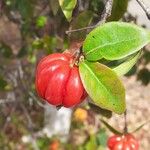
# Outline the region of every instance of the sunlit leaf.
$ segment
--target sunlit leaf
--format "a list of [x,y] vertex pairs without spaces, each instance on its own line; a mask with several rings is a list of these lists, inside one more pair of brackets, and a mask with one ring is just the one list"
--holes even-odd
[[116,60],[124,58],[138,51],[143,47],[150,42],[150,32],[149,32],[144,29],[132,24],[120,22],[110,22],[98,27],[91,32],[87,37],[83,45],[83,51],[87,60],[93,61],[100,60],[98,59],[104,58],[108,60]]
[[36,21],[36,26],[40,28],[44,27],[47,21],[47,18],[44,16],[39,16]]
[[72,13],[74,8],[75,8],[77,1],[78,0],[59,0],[59,3],[64,14],[67,20],[70,21],[72,17]]
[[91,98],[96,105],[102,108],[115,112],[119,114],[123,113],[125,110],[126,105],[125,104],[125,90],[123,85],[119,79],[118,78],[115,72],[114,72],[109,68],[106,66],[99,63],[91,63],[87,61],[86,61],[79,63],[79,70],[82,82],[84,87]]
[[113,67],[113,71],[115,71],[118,76],[121,76],[127,73],[136,63],[140,55],[140,53],[137,54],[128,59],[124,62],[118,66],[114,68]]

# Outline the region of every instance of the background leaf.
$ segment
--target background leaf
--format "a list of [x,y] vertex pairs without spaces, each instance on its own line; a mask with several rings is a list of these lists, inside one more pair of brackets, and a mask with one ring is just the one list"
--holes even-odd
[[0,90],[4,90],[7,84],[7,82],[2,78],[4,77],[0,76]]
[[33,15],[33,9],[34,5],[32,4],[34,4],[34,0],[16,0],[12,1],[12,6],[14,9],[18,9],[18,10],[20,13],[23,19],[25,19],[30,20]]
[[101,128],[97,134],[97,141],[98,145],[102,145],[100,146],[105,147],[107,146],[107,141],[108,135],[107,137],[106,131],[103,127],[102,130]]
[[47,18],[44,16],[39,16],[36,21],[36,26],[40,28],[44,27],[47,21]]
[[123,133],[119,131],[107,123],[105,120],[101,119],[101,121],[112,133],[120,135],[123,134]]
[[146,122],[142,124],[133,131],[131,132],[134,133],[138,131],[143,127],[149,123],[150,123],[150,120],[146,121]]
[[128,0],[113,0],[113,5],[111,15],[108,19],[108,21],[116,21],[122,18],[122,16],[123,16],[127,9],[128,4]]
[[136,63],[141,53],[139,53],[131,57],[124,62],[118,66],[114,68],[113,67],[113,71],[115,71],[118,76],[121,76],[127,73]]
[[100,59],[104,57],[105,59],[110,60],[116,60],[124,58],[138,51],[143,47],[150,42],[150,32],[146,31],[146,30],[135,25],[129,24],[130,23],[109,22],[111,23],[107,23],[102,26],[98,27],[91,32],[87,37],[83,45],[83,50],[85,54],[86,59],[90,60],[91,61],[95,61]]
[[73,9],[75,8],[77,1],[78,0],[59,0],[59,3],[64,14],[67,20],[70,21],[72,16]]
[[[91,22],[93,18],[94,13],[93,15],[92,11],[86,10],[88,11],[85,11],[81,13],[72,21],[71,25],[71,29],[78,29],[88,26]],[[85,31],[81,31],[83,32],[76,32],[72,34],[71,35],[71,40],[78,41],[76,40],[80,41],[78,40],[84,40],[86,36],[87,32]]]
[[86,150],[97,150],[96,136],[95,135],[91,135],[90,138],[90,139],[87,143],[85,147]]
[[79,69],[82,82],[84,86],[84,87],[91,98],[96,105],[105,109],[115,112],[119,114],[123,113],[125,110],[125,90],[120,80],[119,80],[117,76],[111,69],[106,66],[99,63],[91,63],[87,61],[86,61],[79,63]]

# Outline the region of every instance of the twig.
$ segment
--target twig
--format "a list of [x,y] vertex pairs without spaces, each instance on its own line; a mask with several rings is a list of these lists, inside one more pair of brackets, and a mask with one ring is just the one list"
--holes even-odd
[[33,130],[34,124],[30,116],[28,111],[22,102],[21,104],[20,102],[20,105],[27,119],[28,123],[28,127],[30,131],[31,135],[30,133],[31,137],[31,141],[32,145],[35,150],[39,150],[39,148],[37,144],[36,137],[34,137]]
[[99,22],[95,25],[91,26],[78,29],[77,29],[66,31],[66,34],[73,33],[71,32],[76,32],[89,29],[92,29],[106,22],[106,20],[111,14],[113,4],[113,0],[108,0],[106,3],[105,7],[101,16],[101,18]]
[[127,118],[127,109],[124,114],[124,132],[125,134],[128,133]]
[[37,99],[35,95],[33,94],[35,93],[29,92],[29,96],[34,100],[35,100],[40,107],[45,108],[45,105],[43,104],[38,100]]
[[111,14],[113,4],[113,0],[108,0],[106,4],[105,8],[102,14],[101,19],[96,25],[97,26],[98,26],[106,22],[106,20]]
[[28,126],[29,130],[31,130],[32,131],[34,126],[35,126],[30,116],[28,111],[22,102],[21,104],[20,102],[20,107],[21,107],[25,115],[28,122]]
[[150,8],[146,6],[146,4],[142,1],[144,0],[136,0],[142,8],[146,14],[149,20],[150,20]]

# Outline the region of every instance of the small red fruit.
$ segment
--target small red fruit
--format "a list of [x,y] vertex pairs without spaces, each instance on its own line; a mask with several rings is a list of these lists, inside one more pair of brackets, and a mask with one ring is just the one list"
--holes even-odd
[[55,140],[50,144],[49,149],[50,150],[59,150],[60,144],[61,143],[57,140]]
[[127,134],[125,135],[121,135],[123,136],[117,135],[115,135],[109,138],[107,144],[110,150],[137,150],[139,149],[139,145],[137,139],[131,134]]
[[53,105],[58,106],[71,107],[80,103],[85,97],[85,91],[82,84],[79,74],[79,71],[77,66],[73,64],[74,60],[70,53],[66,53],[60,54],[61,53],[56,53],[47,56],[40,61],[37,67],[36,74],[36,89],[39,96],[46,100],[49,103]]

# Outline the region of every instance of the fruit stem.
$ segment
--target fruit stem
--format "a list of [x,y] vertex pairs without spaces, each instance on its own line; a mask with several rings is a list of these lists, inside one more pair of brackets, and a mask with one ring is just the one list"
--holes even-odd
[[127,134],[128,132],[127,117],[127,109],[124,113],[124,133]]
[[60,110],[62,106],[62,105],[59,105],[55,107],[57,108],[55,109]]
[[80,48],[76,50],[73,56],[74,56],[74,57],[73,61],[72,66],[77,65],[78,65],[79,62],[81,57],[83,58],[82,47],[82,45]]

